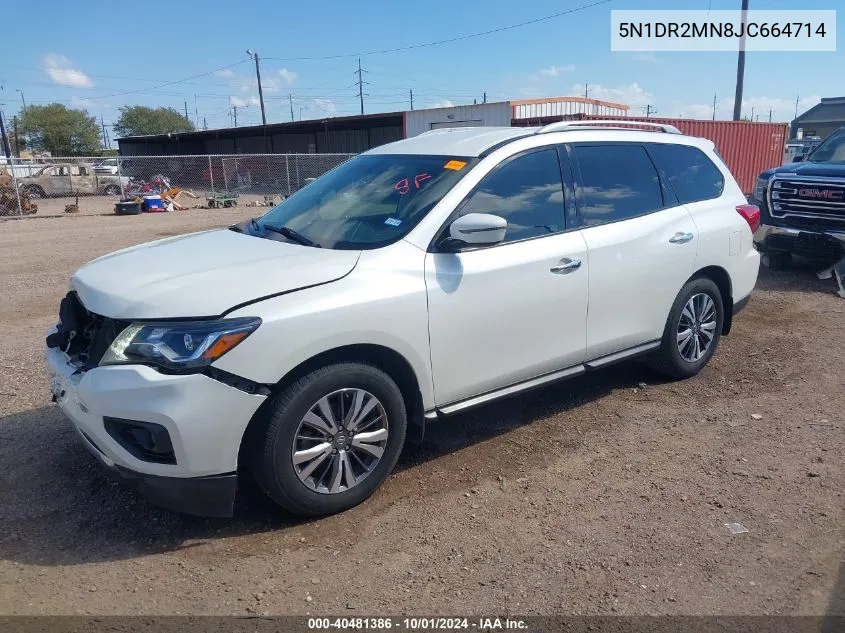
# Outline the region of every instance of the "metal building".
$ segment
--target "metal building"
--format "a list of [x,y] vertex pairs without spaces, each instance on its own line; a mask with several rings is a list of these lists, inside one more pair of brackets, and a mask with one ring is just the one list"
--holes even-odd
[[409,111],[405,112],[405,137],[412,137],[434,129],[452,127],[488,126],[510,126],[512,118],[512,108],[510,102],[504,101],[482,104],[462,105]]
[[[834,131],[845,125],[845,97],[836,97],[834,98],[822,98],[821,102],[796,118],[791,125],[791,138],[798,138],[805,139],[811,137],[819,137],[823,139],[828,136]],[[798,129],[802,131],[799,135]]]
[[399,112],[272,124],[148,136],[125,137],[117,139],[121,155],[190,155],[272,153],[278,154],[295,153],[359,153],[374,147],[403,138],[403,113]]

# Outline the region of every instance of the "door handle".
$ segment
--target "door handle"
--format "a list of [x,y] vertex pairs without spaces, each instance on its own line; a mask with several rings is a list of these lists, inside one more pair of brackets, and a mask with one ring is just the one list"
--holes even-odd
[[693,233],[687,232],[676,232],[669,240],[670,243],[683,244],[691,241],[694,237]]
[[550,268],[550,272],[557,274],[569,274],[579,269],[581,265],[581,260],[575,259],[564,258],[556,265]]

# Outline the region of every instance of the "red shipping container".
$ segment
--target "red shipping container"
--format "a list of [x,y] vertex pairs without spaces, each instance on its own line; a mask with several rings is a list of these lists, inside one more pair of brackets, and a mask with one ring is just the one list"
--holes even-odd
[[[784,159],[785,145],[788,139],[788,126],[784,123],[762,123],[664,118],[650,117],[646,121],[674,125],[684,134],[706,138],[713,141],[728,167],[744,192],[750,194],[760,173],[767,169],[781,165]],[[574,115],[526,119],[514,119],[511,123],[515,126],[527,126],[542,125],[563,120],[599,120],[607,117],[588,115]],[[645,121],[640,117],[614,117],[615,120]]]

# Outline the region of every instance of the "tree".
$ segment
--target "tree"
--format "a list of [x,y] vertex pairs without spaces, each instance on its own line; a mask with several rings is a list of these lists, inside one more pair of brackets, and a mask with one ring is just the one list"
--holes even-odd
[[151,108],[143,106],[124,106],[119,108],[120,116],[117,122],[113,127],[119,137],[132,136],[152,135],[194,131],[194,125],[188,119],[175,109],[167,107]]
[[89,115],[86,110],[75,110],[58,103],[45,105],[29,105],[21,113],[19,120],[19,132],[22,143],[29,149],[39,151],[48,151],[54,155],[89,155],[101,149],[101,129],[95,117]]

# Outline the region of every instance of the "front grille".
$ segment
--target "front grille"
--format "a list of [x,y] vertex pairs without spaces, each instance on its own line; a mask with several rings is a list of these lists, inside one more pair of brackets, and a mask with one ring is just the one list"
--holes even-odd
[[823,179],[794,177],[786,179],[775,178],[770,185],[769,194],[769,209],[772,216],[778,218],[793,217],[814,218],[845,222],[845,181],[832,181]]
[[97,366],[110,345],[129,322],[109,318],[88,311],[79,299],[76,293],[71,290],[61,302],[57,331],[47,337],[46,345],[51,348],[59,348],[67,354],[71,362],[83,371]]

